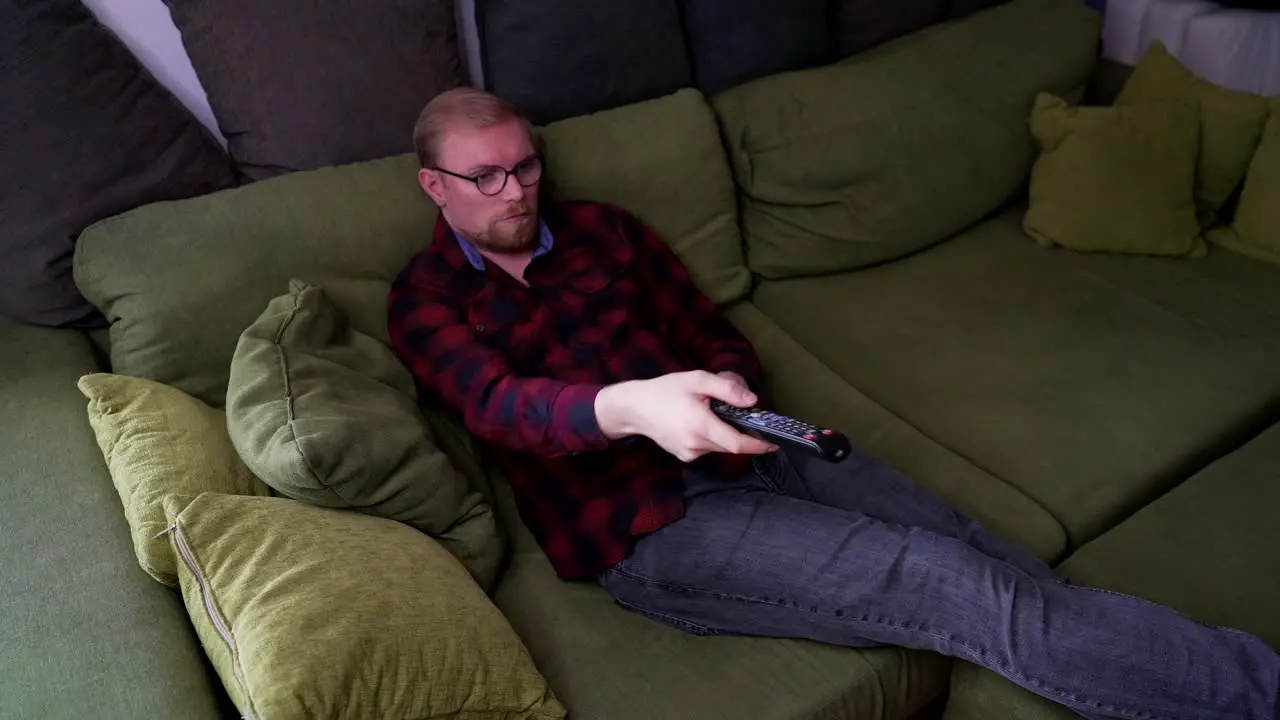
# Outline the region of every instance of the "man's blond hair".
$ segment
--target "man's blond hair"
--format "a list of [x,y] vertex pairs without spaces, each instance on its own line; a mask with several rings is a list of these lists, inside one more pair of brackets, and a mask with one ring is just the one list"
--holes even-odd
[[522,122],[529,134],[531,142],[535,139],[533,127],[514,105],[497,95],[474,87],[458,87],[441,93],[428,102],[421,112],[415,124],[413,134],[414,147],[422,168],[430,168],[436,164],[439,148],[444,135],[448,130],[456,128],[481,129],[513,120]]

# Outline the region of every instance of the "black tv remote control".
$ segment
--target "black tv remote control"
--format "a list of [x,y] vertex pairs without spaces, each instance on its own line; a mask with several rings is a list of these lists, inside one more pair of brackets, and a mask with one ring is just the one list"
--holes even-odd
[[711,398],[711,410],[723,420],[748,434],[754,434],[774,443],[783,443],[817,455],[829,462],[840,462],[849,455],[851,446],[847,438],[838,431],[809,424],[769,411],[757,408],[742,408]]

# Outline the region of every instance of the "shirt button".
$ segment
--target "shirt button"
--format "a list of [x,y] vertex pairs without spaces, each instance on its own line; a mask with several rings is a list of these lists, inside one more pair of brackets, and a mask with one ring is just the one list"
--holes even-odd
[[476,331],[480,332],[484,332],[486,327],[482,324],[477,324],[475,327]]

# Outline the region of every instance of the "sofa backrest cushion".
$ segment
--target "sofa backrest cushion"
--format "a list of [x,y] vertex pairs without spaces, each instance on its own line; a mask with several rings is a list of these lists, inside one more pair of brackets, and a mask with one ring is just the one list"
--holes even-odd
[[828,59],[827,0],[682,0],[682,16],[691,55],[694,81],[697,88],[708,94],[717,93],[761,76],[813,66]]
[[552,4],[519,0],[477,0],[475,8],[486,88],[514,102],[538,124],[615,107],[671,93],[693,82],[682,31],[677,0],[628,0],[624,2],[601,2],[597,0],[561,0]]
[[737,220],[737,205],[732,175],[712,110],[701,93],[689,88],[667,96],[552,124],[539,131],[548,157],[547,192],[555,199],[587,199],[619,205],[641,219],[674,248],[701,290],[716,303],[724,304],[745,296],[752,282],[746,265]]
[[436,93],[465,83],[452,0],[349,0],[325,2],[261,2],[257,0],[165,0],[232,154],[245,177],[260,179],[288,172],[389,156],[412,151],[412,128],[419,111]]
[[94,326],[103,320],[77,290],[72,276],[72,256],[77,236],[89,223],[149,202],[193,196],[232,186],[235,181],[230,158],[182,105],[145,70],[124,45],[76,0],[50,0],[39,3],[2,3],[0,11],[0,168],[0,312],[24,322],[55,326]]
[[742,199],[743,232],[749,268],[770,279],[844,271],[900,257],[944,240],[997,209],[1024,187],[1035,152],[1026,121],[1039,90],[1078,99],[1093,67],[1099,34],[1098,16],[1075,0],[1018,0],[927,31],[918,40],[902,39],[896,47],[834,65],[762,79],[712,98],[726,137]]
[[[294,277],[319,285],[358,331],[386,342],[386,299],[392,279],[429,240],[438,211],[416,184],[417,160],[410,154],[361,163],[294,173],[186,201],[154,204],[99,222],[86,231],[75,255],[76,279],[86,296],[110,319],[110,358],[113,371],[169,383],[215,406],[223,407],[230,364],[239,336]],[[618,202],[663,235],[708,294],[725,302],[745,293],[749,282],[736,226],[733,187],[710,108],[698,92],[688,90],[664,99],[547,126],[539,132],[548,163],[543,191],[558,197],[580,197]]]
[[885,42],[942,21],[946,16],[948,0],[901,0],[891,3],[880,0],[830,0],[828,5],[831,54],[836,58],[845,58]]

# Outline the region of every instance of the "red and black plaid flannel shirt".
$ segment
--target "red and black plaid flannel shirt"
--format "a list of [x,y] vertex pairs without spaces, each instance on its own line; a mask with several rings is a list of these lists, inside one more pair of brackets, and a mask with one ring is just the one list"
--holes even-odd
[[[467,428],[495,448],[515,494],[520,513],[562,578],[589,578],[626,557],[634,537],[653,531],[683,515],[682,463],[645,437],[610,442],[596,425],[594,397],[604,385],[694,369],[738,372],[756,390],[761,366],[750,344],[693,284],[686,270],[666,244],[634,217],[619,208],[595,202],[545,204],[541,215],[553,238],[552,249],[535,257],[526,270],[524,287],[491,262],[482,271],[471,265],[444,219],[438,220],[431,245],[417,255],[395,281],[389,299],[389,330],[394,349],[415,377],[421,393],[459,412]],[[722,455],[703,458],[731,480],[746,469],[743,457]]]

